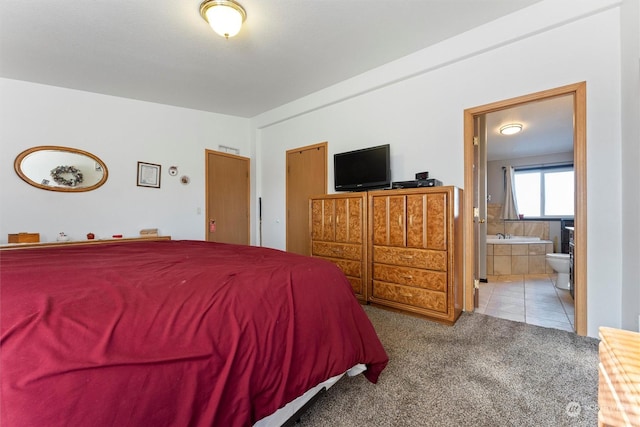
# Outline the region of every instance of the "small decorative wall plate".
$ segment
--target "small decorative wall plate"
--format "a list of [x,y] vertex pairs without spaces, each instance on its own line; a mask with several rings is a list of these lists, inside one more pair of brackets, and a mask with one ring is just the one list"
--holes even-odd
[[168,172],[170,176],[176,176],[178,173],[178,168],[176,166],[172,166],[168,168]]

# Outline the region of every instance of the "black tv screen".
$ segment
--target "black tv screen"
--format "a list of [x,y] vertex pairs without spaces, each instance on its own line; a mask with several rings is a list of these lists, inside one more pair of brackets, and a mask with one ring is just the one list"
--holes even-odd
[[336,154],[334,156],[334,179],[336,191],[356,191],[365,189],[382,188],[388,188],[391,184],[390,157],[390,144],[384,145]]

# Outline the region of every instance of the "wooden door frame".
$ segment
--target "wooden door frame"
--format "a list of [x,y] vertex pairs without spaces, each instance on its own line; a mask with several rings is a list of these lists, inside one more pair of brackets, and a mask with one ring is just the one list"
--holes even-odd
[[566,95],[574,95],[574,156],[575,190],[574,220],[575,228],[575,268],[574,272],[575,282],[575,307],[574,324],[577,335],[587,336],[587,211],[586,140],[586,81],[573,84],[467,109],[464,112],[464,187],[469,190],[464,192],[464,209],[465,271],[464,275],[465,285],[465,311],[473,311],[474,279],[474,263],[475,252],[473,207],[473,153],[474,117],[480,115],[508,108],[535,101]]
[[250,245],[251,241],[251,202],[251,159],[247,157],[232,154],[210,149],[205,149],[205,226],[205,231],[204,240],[208,242],[209,232],[209,220],[210,216],[209,207],[209,163],[208,161],[210,153],[217,156],[233,158],[238,160],[242,160],[247,162],[249,177],[247,181],[247,187],[246,191],[248,211],[247,230],[248,241],[245,244]]
[[289,154],[299,151],[304,151],[323,147],[325,155],[324,164],[325,171],[324,172],[325,179],[324,180],[324,194],[327,194],[328,168],[328,141],[324,141],[319,143],[287,150],[285,154],[285,230],[285,250],[288,251],[289,235],[288,237],[289,227],[287,211],[289,211],[289,173],[287,173],[288,167],[288,162]]

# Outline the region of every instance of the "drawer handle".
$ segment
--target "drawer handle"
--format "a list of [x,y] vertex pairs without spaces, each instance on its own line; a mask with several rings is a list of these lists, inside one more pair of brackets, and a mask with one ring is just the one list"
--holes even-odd
[[336,215],[336,219],[335,222],[337,226],[339,223],[339,217],[340,216]]
[[343,249],[339,248],[333,248],[332,251],[334,253],[341,254],[343,253]]
[[413,295],[409,293],[400,292],[400,293],[402,296],[410,298],[414,296]]
[[401,258],[406,259],[413,259],[413,255],[401,255],[400,254]]
[[413,276],[411,275],[404,275],[402,276],[404,279],[411,280],[413,279]]
[[409,222],[410,226],[413,226],[413,215],[410,215],[409,218]]
[[401,228],[402,226],[402,215],[398,215],[398,224]]

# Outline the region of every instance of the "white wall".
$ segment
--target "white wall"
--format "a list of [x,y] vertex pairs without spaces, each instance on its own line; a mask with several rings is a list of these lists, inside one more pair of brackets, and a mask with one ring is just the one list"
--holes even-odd
[[[0,243],[7,243],[7,234],[21,232],[39,232],[43,241],[54,241],[59,232],[64,231],[75,240],[84,238],[88,232],[94,232],[98,238],[119,234],[134,237],[144,228],[158,228],[161,233],[177,239],[204,239],[205,224],[204,183],[205,148],[217,149],[219,144],[240,148],[242,156],[251,156],[249,120],[245,119],[168,106],[12,80],[0,79],[0,239]],[[65,193],[48,191],[32,187],[20,179],[14,171],[13,162],[18,154],[28,148],[41,145],[55,145],[77,148],[93,153],[105,162],[109,171],[108,181],[98,190],[80,193]],[[137,161],[161,164],[161,189],[136,187]],[[178,177],[170,177],[167,171],[170,165],[179,167]],[[190,184],[184,185],[178,181],[183,174],[191,178]]]
[[[620,20],[619,1],[558,2],[546,0],[510,17],[479,28],[254,118],[253,122],[257,130],[258,195],[263,196],[263,234],[265,246],[285,248],[285,185],[284,170],[286,149],[329,140],[329,154],[384,143],[391,143],[393,180],[410,180],[415,172],[427,170],[431,176],[451,185],[463,186],[464,171],[462,118],[464,109],[564,85],[587,81],[587,132],[588,268],[588,334],[596,337],[598,325],[620,327],[621,285],[621,223],[614,218],[621,218],[621,119]],[[329,187],[332,183],[332,169],[330,164]],[[606,171],[606,179],[597,179]]]
[[622,222],[624,232],[622,238],[622,281],[623,285],[622,300],[622,327],[626,329],[640,331],[640,280],[638,272],[638,264],[640,260],[640,223],[639,219],[640,205],[640,130],[640,2],[636,0],[625,0],[621,8],[622,26],[622,138],[623,142],[622,153]]

